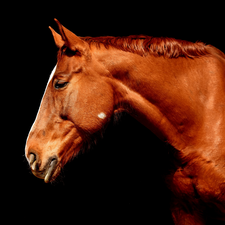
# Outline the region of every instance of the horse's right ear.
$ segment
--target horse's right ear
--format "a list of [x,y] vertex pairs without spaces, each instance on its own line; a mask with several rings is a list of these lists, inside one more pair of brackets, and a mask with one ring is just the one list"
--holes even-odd
[[79,52],[80,54],[81,55],[89,58],[90,56],[89,47],[88,43],[87,43],[81,39],[81,38],[77,36],[72,32],[65,27],[56,19],[54,19],[56,22],[58,26],[62,40],[64,41],[66,47],[68,47],[71,51],[75,52]]
[[65,42],[62,38],[60,34],[57,33],[54,29],[49,26],[50,31],[51,30],[55,43],[58,48],[61,48],[65,43]]

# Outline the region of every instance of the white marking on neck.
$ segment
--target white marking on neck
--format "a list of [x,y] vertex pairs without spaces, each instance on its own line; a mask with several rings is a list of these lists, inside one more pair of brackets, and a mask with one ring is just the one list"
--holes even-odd
[[98,114],[98,117],[101,119],[105,119],[106,118],[106,114],[102,112]]

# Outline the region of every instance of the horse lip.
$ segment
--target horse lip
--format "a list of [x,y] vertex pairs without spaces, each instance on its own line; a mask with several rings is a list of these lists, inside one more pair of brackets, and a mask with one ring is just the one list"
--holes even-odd
[[46,170],[42,171],[36,171],[32,169],[31,172],[32,170],[32,172],[37,178],[44,179],[44,178],[46,174]]

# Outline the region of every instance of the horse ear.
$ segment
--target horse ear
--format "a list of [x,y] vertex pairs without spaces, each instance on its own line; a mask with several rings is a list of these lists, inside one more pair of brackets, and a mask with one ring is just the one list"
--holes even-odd
[[51,30],[55,43],[58,48],[61,48],[65,43],[61,36],[62,35],[60,35],[53,29],[49,26],[50,31]]
[[66,28],[62,25],[61,24],[56,18],[55,20],[59,28],[60,33],[65,44],[70,50],[74,51],[78,51],[82,54],[87,54],[89,49],[89,47],[87,43],[77,36],[72,32]]

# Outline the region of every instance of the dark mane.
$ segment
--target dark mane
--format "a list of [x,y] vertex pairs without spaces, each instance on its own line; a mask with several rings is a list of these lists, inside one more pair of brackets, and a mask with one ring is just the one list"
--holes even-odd
[[192,42],[170,38],[160,37],[160,38],[142,35],[131,35],[133,36],[121,37],[114,37],[110,36],[100,37],[82,37],[83,40],[89,43],[89,45],[94,45],[100,48],[100,44],[103,44],[107,48],[110,46],[125,51],[131,52],[142,56],[146,56],[147,54],[151,54],[155,56],[164,56],[169,58],[188,57],[190,58],[197,57],[208,54],[207,45],[201,42],[192,43]]

